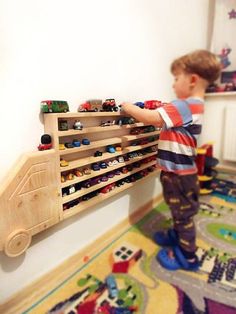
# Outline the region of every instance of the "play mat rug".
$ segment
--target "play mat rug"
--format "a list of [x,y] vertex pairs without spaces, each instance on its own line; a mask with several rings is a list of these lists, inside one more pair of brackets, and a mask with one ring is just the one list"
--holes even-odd
[[154,232],[161,229],[170,227],[171,223],[170,213],[165,203],[161,203],[136,224],[126,230],[114,241],[105,247],[97,256],[90,260],[69,277],[61,284],[23,313],[52,314],[95,314],[99,313],[110,314],[127,314],[131,313],[160,314],[236,314],[236,188],[236,176],[221,173],[218,177],[217,187],[214,193],[206,196],[201,196],[201,203],[200,210],[196,218],[196,222],[198,238],[198,254],[201,266],[198,272],[189,272],[181,270],[173,272],[163,269],[156,260],[156,255],[159,249],[152,239]]

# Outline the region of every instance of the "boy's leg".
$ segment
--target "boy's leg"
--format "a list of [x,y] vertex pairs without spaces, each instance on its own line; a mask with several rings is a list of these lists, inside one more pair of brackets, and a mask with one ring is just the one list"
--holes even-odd
[[184,255],[187,259],[191,259],[195,256],[196,246],[196,234],[195,227],[193,219],[194,215],[197,213],[199,205],[198,201],[199,189],[199,185],[198,180],[196,175],[179,176],[175,174],[166,172],[161,172],[161,180],[163,187],[163,192],[166,203],[168,204],[171,210],[172,215],[174,222],[174,228],[178,235],[179,239],[179,245]]

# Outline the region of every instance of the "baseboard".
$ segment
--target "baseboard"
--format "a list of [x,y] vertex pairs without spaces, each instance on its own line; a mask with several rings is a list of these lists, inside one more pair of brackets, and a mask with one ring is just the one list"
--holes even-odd
[[221,164],[219,164],[216,168],[217,171],[221,172],[225,172],[229,173],[229,172],[233,174],[236,174],[236,165],[235,167],[223,165]]
[[86,263],[104,248],[108,244],[117,238],[129,227],[136,223],[163,199],[162,194],[153,199],[137,210],[114,227],[87,246],[55,268],[23,289],[12,296],[0,306],[0,313],[9,314],[16,314],[21,313],[28,309],[31,305],[35,303],[49,291],[61,283],[71,274]]

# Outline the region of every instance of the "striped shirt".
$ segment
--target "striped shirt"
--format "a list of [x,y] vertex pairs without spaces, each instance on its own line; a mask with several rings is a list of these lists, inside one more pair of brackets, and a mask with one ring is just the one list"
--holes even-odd
[[204,105],[203,100],[196,98],[189,98],[185,100],[177,99],[157,109],[165,123],[160,134],[158,145],[158,152],[157,156],[159,165],[162,170],[175,173],[181,175],[185,175],[197,173],[197,168],[194,160],[196,155],[197,139],[201,132],[204,109]]

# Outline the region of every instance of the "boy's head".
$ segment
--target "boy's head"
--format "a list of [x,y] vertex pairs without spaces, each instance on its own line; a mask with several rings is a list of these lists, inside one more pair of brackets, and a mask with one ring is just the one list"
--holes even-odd
[[[178,97],[182,98],[192,96],[202,90],[204,92],[207,86],[215,81],[219,77],[221,70],[221,64],[219,60],[216,55],[206,50],[197,50],[192,52],[174,60],[171,65],[171,71],[175,78],[175,82],[174,86],[173,86]],[[178,96],[178,88],[182,86],[186,88],[182,96],[181,90]]]

